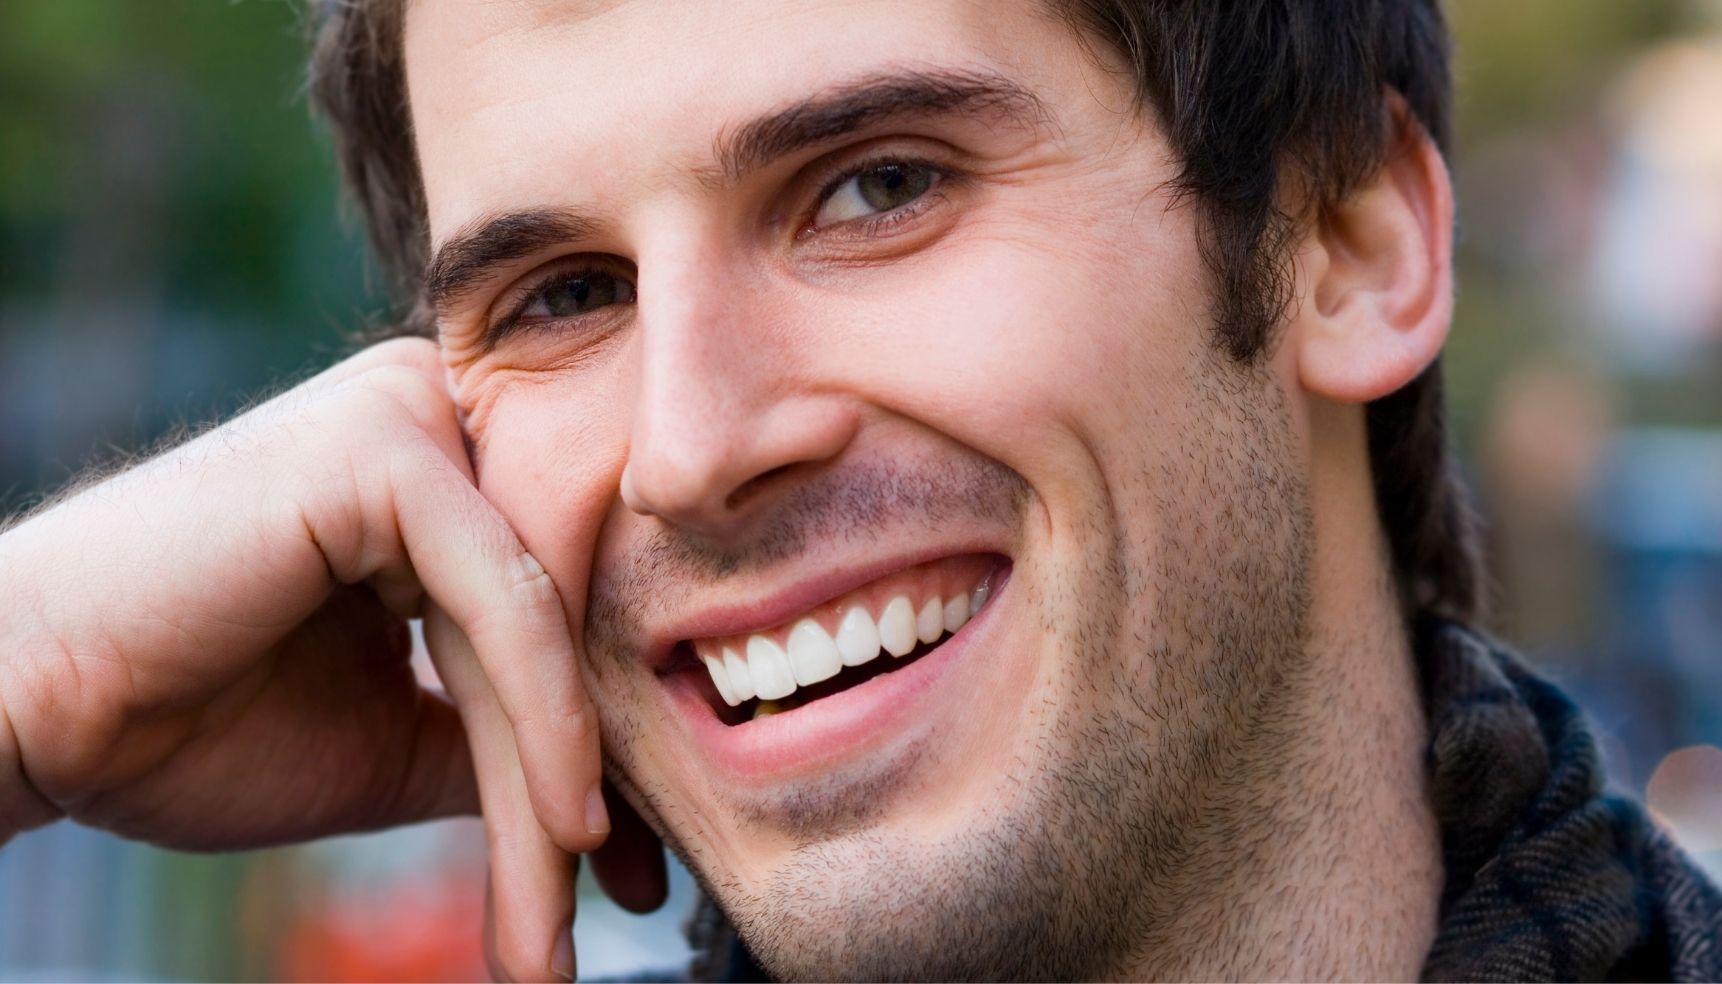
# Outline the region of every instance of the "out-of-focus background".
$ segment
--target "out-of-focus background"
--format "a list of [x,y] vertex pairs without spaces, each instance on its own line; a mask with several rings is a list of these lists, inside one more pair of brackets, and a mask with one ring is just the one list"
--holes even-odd
[[[1598,721],[1614,784],[1641,797],[1712,870],[1722,871],[1722,166],[1722,0],[1455,0],[1449,9],[1458,39],[1459,306],[1447,361],[1460,450],[1492,529],[1491,552],[1500,613],[1494,626],[1579,695]],[[360,237],[339,220],[332,157],[299,95],[303,52],[299,6],[283,0],[28,0],[0,5],[0,515],[23,507],[98,462],[146,445],[177,424],[210,420],[339,356],[349,332],[382,312],[366,282]],[[468,819],[287,849],[215,857],[169,853],[60,823],[0,847],[0,979],[467,979],[478,977],[484,853],[476,821]],[[675,967],[685,954],[677,930],[694,893],[681,872],[670,905],[651,918],[625,916],[584,885],[578,933],[583,977]]]

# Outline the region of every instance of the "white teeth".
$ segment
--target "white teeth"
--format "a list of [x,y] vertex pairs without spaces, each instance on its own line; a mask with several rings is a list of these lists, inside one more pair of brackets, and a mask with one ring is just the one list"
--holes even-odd
[[721,661],[717,658],[706,654],[702,658],[722,699],[730,706],[737,706],[742,702],[735,697],[729,674]]
[[879,618],[879,634],[882,646],[894,656],[904,656],[914,649],[917,641],[917,636],[914,611],[907,597],[899,595],[888,602]]
[[780,646],[763,636],[756,635],[749,638],[747,645],[747,662],[757,696],[766,700],[778,700],[787,696],[795,690],[796,684],[787,654]]
[[[936,644],[944,635],[957,632],[983,608],[990,596],[990,579],[969,592],[945,600],[930,598],[917,613],[906,595],[892,597],[875,622],[864,605],[856,604],[843,615],[834,636],[812,617],[800,619],[790,631],[785,646],[763,634],[747,638],[744,656],[726,645],[717,656],[710,641],[699,644],[695,652],[705,665],[721,698],[733,708],[757,697],[764,703],[782,700],[798,688],[833,678],[846,666],[860,666],[876,658],[883,649],[898,657],[908,655],[919,644]],[[774,704],[757,712],[755,717],[777,712]]]
[[723,652],[723,666],[727,672],[732,693],[735,698],[735,705],[756,697],[755,686],[746,660],[729,647],[724,647]]
[[966,622],[970,616],[969,598],[968,594],[958,594],[945,605],[943,613],[943,626],[946,632],[955,634]]
[[930,644],[936,641],[944,632],[942,602],[936,597],[928,600],[916,617],[916,633],[920,642]]
[[881,645],[878,627],[865,608],[858,605],[847,613],[839,626],[835,641],[843,664],[847,666],[857,666],[869,662],[879,654]]
[[804,618],[792,629],[788,641],[788,659],[796,685],[805,686],[831,678],[841,670],[843,665],[838,648],[824,628],[811,618]]

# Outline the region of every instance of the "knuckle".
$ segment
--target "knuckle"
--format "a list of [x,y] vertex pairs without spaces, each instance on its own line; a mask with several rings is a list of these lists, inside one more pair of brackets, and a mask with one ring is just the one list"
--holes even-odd
[[382,363],[406,366],[425,374],[434,374],[441,366],[438,346],[428,338],[403,336],[380,342],[366,349],[362,356]]
[[507,551],[495,573],[499,603],[473,614],[465,629],[468,637],[478,649],[501,642],[503,638],[524,635],[553,646],[566,644],[567,631],[561,597],[551,577],[533,556],[516,542]]
[[448,460],[437,437],[458,431],[451,399],[438,381],[415,370],[397,365],[383,365],[366,370],[337,389],[320,404],[319,433],[322,459],[338,470],[380,478],[403,466],[414,475],[437,471]]
[[522,548],[513,553],[508,574],[509,594],[516,602],[534,611],[553,609],[560,614],[561,599],[548,572],[529,552]]
[[[113,753],[120,737],[121,722],[114,714],[91,711],[111,707],[119,701],[131,675],[122,657],[81,653],[72,645],[52,638],[8,667],[6,690],[17,699],[7,707],[7,719],[21,758],[31,762],[43,792],[58,796],[75,796],[100,785],[114,764]],[[50,740],[35,740],[41,735],[52,735]]]
[[354,385],[383,398],[405,413],[410,420],[424,428],[448,414],[449,399],[442,386],[431,376],[419,370],[396,364],[376,366],[364,372],[354,381]]
[[577,747],[589,746],[594,748],[599,747],[601,736],[601,723],[594,704],[588,699],[581,698],[575,701],[567,716],[567,726],[571,737]]

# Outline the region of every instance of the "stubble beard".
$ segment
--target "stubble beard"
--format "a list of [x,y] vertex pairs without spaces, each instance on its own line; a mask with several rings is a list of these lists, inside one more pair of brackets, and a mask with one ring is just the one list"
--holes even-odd
[[[1286,754],[1301,725],[1296,695],[1305,691],[1312,523],[1307,486],[1296,463],[1284,397],[1267,373],[1225,362],[1218,353],[1200,395],[1209,405],[1178,447],[1159,454],[1161,465],[1117,480],[1117,495],[1068,528],[1097,531],[1081,566],[1029,578],[1019,564],[1011,585],[1055,633],[1044,644],[1068,659],[1067,690],[1038,733],[1019,742],[1015,767],[962,831],[937,841],[890,837],[863,823],[838,837],[808,840],[764,883],[745,888],[670,840],[765,968],[777,979],[882,980],[1135,979],[1188,977],[1227,963],[1211,906],[1246,877],[1252,847],[1272,838],[1269,801],[1291,781]],[[1155,516],[1152,538],[1114,519]],[[655,813],[661,797],[638,791]]]
[[[716,885],[720,902],[757,958],[779,979],[950,980],[1175,978],[1228,963],[1221,932],[1188,921],[1244,878],[1252,846],[1273,836],[1267,802],[1290,781],[1285,754],[1301,725],[1293,695],[1304,689],[1312,525],[1306,485],[1292,457],[1289,418],[1273,381],[1255,373],[1247,394],[1217,386],[1209,394],[1221,425],[1184,447],[1189,467],[1178,474],[1136,476],[1117,510],[1158,509],[1160,534],[1152,544],[1131,544],[1124,535],[1094,551],[1086,569],[1043,585],[1017,580],[1048,625],[1065,626],[1049,644],[1071,655],[1073,689],[1012,774],[966,830],[935,843],[864,833],[806,845],[757,893]],[[1167,512],[1167,503],[1182,503],[1184,515]]]

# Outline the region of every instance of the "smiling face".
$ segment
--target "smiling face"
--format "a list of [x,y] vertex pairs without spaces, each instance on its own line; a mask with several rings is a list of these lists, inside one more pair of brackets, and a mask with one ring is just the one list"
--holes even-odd
[[1250,369],[1216,349],[1190,210],[1174,207],[1168,149],[1122,79],[1063,22],[1031,2],[725,2],[721,4],[436,2],[409,8],[405,57],[429,213],[442,344],[478,460],[481,487],[553,576],[584,639],[613,778],[692,866],[774,973],[818,977],[1096,976],[1138,957],[1204,894],[1243,877],[1234,844],[1263,819],[1263,790],[1285,785],[1309,603],[1310,512],[1303,433],[1281,359]]

